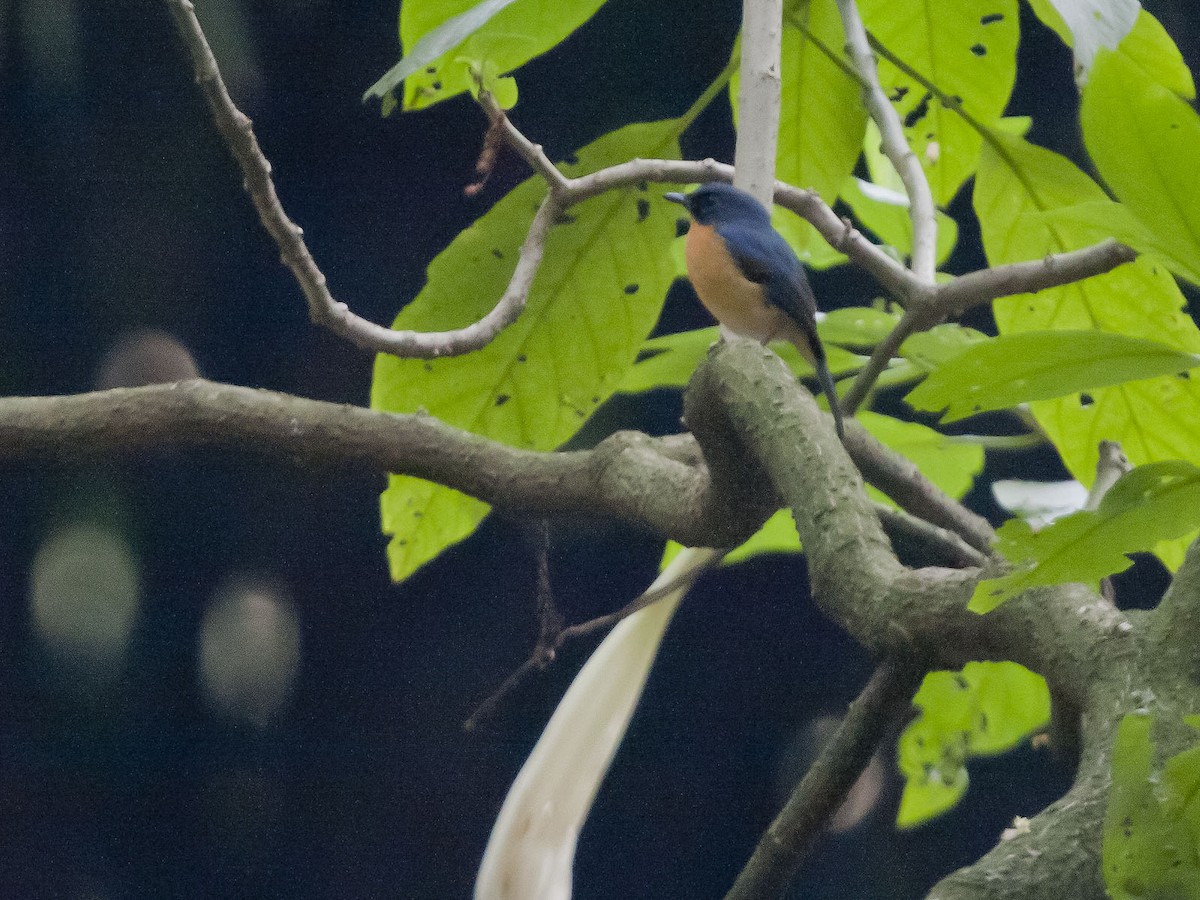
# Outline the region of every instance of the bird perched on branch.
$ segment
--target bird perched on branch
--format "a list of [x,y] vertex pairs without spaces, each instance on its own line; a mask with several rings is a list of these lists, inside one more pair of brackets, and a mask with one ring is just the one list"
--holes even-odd
[[775,340],[788,340],[814,366],[821,389],[828,399],[839,437],[844,436],[842,416],[832,376],[816,328],[816,302],[801,262],[785,239],[772,227],[768,211],[750,194],[725,183],[708,183],[689,194],[667,193],[664,199],[684,205],[693,218],[686,242],[686,258],[689,277],[702,303],[719,322],[734,333],[766,343]]

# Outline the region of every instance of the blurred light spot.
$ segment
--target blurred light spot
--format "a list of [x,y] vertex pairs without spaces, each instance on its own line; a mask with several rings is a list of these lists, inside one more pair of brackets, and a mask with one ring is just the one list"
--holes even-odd
[[288,699],[300,662],[300,637],[297,616],[284,587],[275,581],[238,579],[218,590],[203,620],[199,638],[199,672],[202,686],[211,706],[222,714],[264,728],[272,721]]
[[[820,750],[834,734],[842,721],[837,716],[824,716],[812,720],[802,726],[779,758],[776,769],[776,799],[779,806],[783,805],[816,758]],[[843,804],[827,824],[827,831],[836,834],[847,831],[856,826],[879,802],[887,776],[887,770],[877,753],[849,792]]]
[[1027,521],[1035,531],[1064,516],[1084,508],[1088,498],[1088,490],[1079,481],[1039,482],[1015,480],[999,480],[993,484],[992,491],[997,504],[1007,511]]
[[18,14],[21,42],[27,56],[29,66],[35,77],[53,90],[70,91],[79,87],[81,67],[79,11],[76,0],[38,0],[38,2],[22,4]]
[[93,524],[76,524],[57,530],[41,546],[33,562],[30,592],[33,620],[37,632],[48,647],[70,663],[98,674],[120,670],[138,607],[140,586],[139,566],[129,547],[119,534]]
[[199,371],[189,351],[174,337],[158,330],[139,330],[124,336],[103,355],[96,377],[96,388],[104,389],[171,382],[199,377]]

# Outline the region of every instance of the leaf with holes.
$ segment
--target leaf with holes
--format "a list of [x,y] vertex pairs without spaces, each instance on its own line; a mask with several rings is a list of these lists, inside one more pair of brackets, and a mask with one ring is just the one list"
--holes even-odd
[[[1017,0],[932,0],[907,6],[903,15],[897,15],[895,0],[864,0],[860,5],[865,24],[874,37],[896,57],[977,119],[990,124],[1003,113],[1015,81],[1019,30]],[[920,81],[885,60],[879,59],[880,82],[903,120],[908,141],[926,171],[937,204],[947,205],[977,166],[982,138],[956,111],[926,89]]]
[[1152,773],[1154,750],[1151,734],[1153,721],[1149,715],[1135,714],[1122,718],[1112,748],[1112,787],[1105,817],[1102,864],[1106,887],[1112,900],[1140,900],[1154,896],[1174,900],[1200,900],[1200,802],[1195,791],[1200,780],[1200,755],[1195,747],[1168,759],[1164,773]]
[[906,780],[896,825],[902,828],[914,827],[954,807],[968,787],[967,762],[971,757],[1001,753],[1015,747],[1024,737],[1048,724],[1050,711],[1049,691],[1043,678],[1012,662],[971,662],[959,672],[939,671],[928,673],[912,702],[921,712],[903,731],[898,744],[898,764]]
[[1040,331],[1004,335],[975,345],[936,368],[905,400],[918,410],[936,412],[944,410],[943,421],[954,421],[981,412],[1010,408],[1025,402],[1054,398],[1086,390],[1177,373],[1200,366],[1200,355],[1183,353],[1156,342],[1097,331]]
[[1153,550],[1158,542],[1179,538],[1200,526],[1200,468],[1183,461],[1169,461],[1142,465],[1121,477],[1105,495],[1098,509],[1071,514],[1036,532],[1023,520],[1009,520],[999,530],[996,548],[1016,569],[1008,575],[979,582],[968,607],[973,612],[986,613],[1028,589],[1077,581],[1098,588],[1100,579],[1128,568],[1132,563],[1127,554]]
[[[653,184],[605,194],[574,206],[549,235],[543,261],[521,317],[483,350],[458,357],[430,360],[376,357],[371,407],[391,412],[413,412],[421,408],[452,425],[523,448],[548,451],[566,441],[618,386],[656,320],[674,274],[669,249],[676,228],[673,207],[661,199],[665,188]],[[450,244],[429,266],[427,286],[397,317],[394,328],[433,331],[463,327],[484,315],[504,292],[522,242],[546,188],[539,178],[532,178],[518,186]],[[393,476],[382,498],[383,530],[392,537],[388,550],[393,578],[400,581],[441,551],[469,534],[488,511],[485,504],[448,489],[405,476]],[[677,157],[681,119],[626,126],[583,148],[569,172],[580,174],[635,157]]]
[[489,65],[496,74],[508,73],[557,45],[584,23],[603,5],[604,0],[576,0],[570,3],[544,0],[406,0],[400,6],[399,29],[404,58],[365,93],[364,100],[372,96],[384,99],[385,114],[394,106],[393,91],[404,81],[403,107],[406,111],[425,108],[468,90],[471,82],[466,60]]

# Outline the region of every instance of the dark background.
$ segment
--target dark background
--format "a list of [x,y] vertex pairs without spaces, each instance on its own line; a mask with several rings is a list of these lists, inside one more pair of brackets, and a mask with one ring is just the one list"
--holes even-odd
[[[499,517],[400,587],[388,582],[377,504],[382,477],[306,470],[284,461],[192,450],[65,464],[0,464],[0,898],[466,898],[503,794],[589,647],[577,647],[472,735],[460,723],[526,654],[535,636],[533,524]],[[310,326],[302,299],[240,189],[240,175],[213,131],[164,5],[150,0],[11,0],[0,3],[0,394],[66,394],[196,368],[208,378],[360,404],[368,397],[371,358]],[[675,620],[644,700],[582,836],[576,868],[577,898],[721,897],[810,754],[814,718],[840,714],[871,671],[867,658],[811,609],[802,560],[767,558],[705,578]],[[464,197],[483,135],[483,115],[465,98],[387,121],[358,97],[397,57],[395,0],[199,0],[235,100],[252,116],[288,213],[301,225],[339,300],[383,323],[420,289],[429,260],[527,171],[507,155],[480,198]],[[612,0],[577,35],[520,71],[519,125],[557,157],[626,122],[679,115],[725,64],[740,12],[734,0]],[[879,797],[856,828],[826,840],[792,892],[795,897],[918,897],[941,875],[986,851],[1015,814],[1031,815],[1065,787],[1069,774],[1047,754],[1026,749],[972,765],[972,789],[957,812],[907,834],[891,828],[899,791],[889,755],[880,769]],[[30,604],[51,537],[84,521],[127,543],[140,569],[140,599],[126,646],[92,659],[40,625]],[[291,696],[264,726],[243,721],[251,701],[208,702],[197,643],[206,608],[251,583],[285,626],[293,610],[301,649]],[[650,580],[661,546],[653,539],[600,521],[552,522],[551,559],[557,599],[576,619],[622,605]],[[1023,11],[1022,76],[1010,111],[1035,116],[1033,139],[1080,159],[1070,55]],[[665,394],[647,402],[615,401],[588,426],[586,441],[621,425],[673,429],[679,398]],[[732,135],[723,99],[684,138],[688,156],[730,158]],[[815,278],[826,306],[867,303],[873,289],[863,277],[843,270]],[[1194,61],[1198,29],[1184,0],[1149,4]],[[1063,478],[1050,455],[995,460],[1003,474]],[[675,289],[663,321],[667,331],[704,322],[684,288]],[[1162,573],[1142,563],[1122,583],[1152,594]],[[983,488],[972,494],[978,508],[996,515]],[[967,248],[950,268],[979,266]]]

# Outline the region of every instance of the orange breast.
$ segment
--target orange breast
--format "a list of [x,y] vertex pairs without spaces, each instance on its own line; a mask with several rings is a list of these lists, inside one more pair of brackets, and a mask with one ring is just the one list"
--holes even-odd
[[762,286],[751,281],[743,275],[720,237],[711,226],[701,225],[693,221],[686,240],[686,258],[689,277],[702,303],[718,321],[737,334],[764,342],[776,337],[785,337],[781,311],[767,305]]

